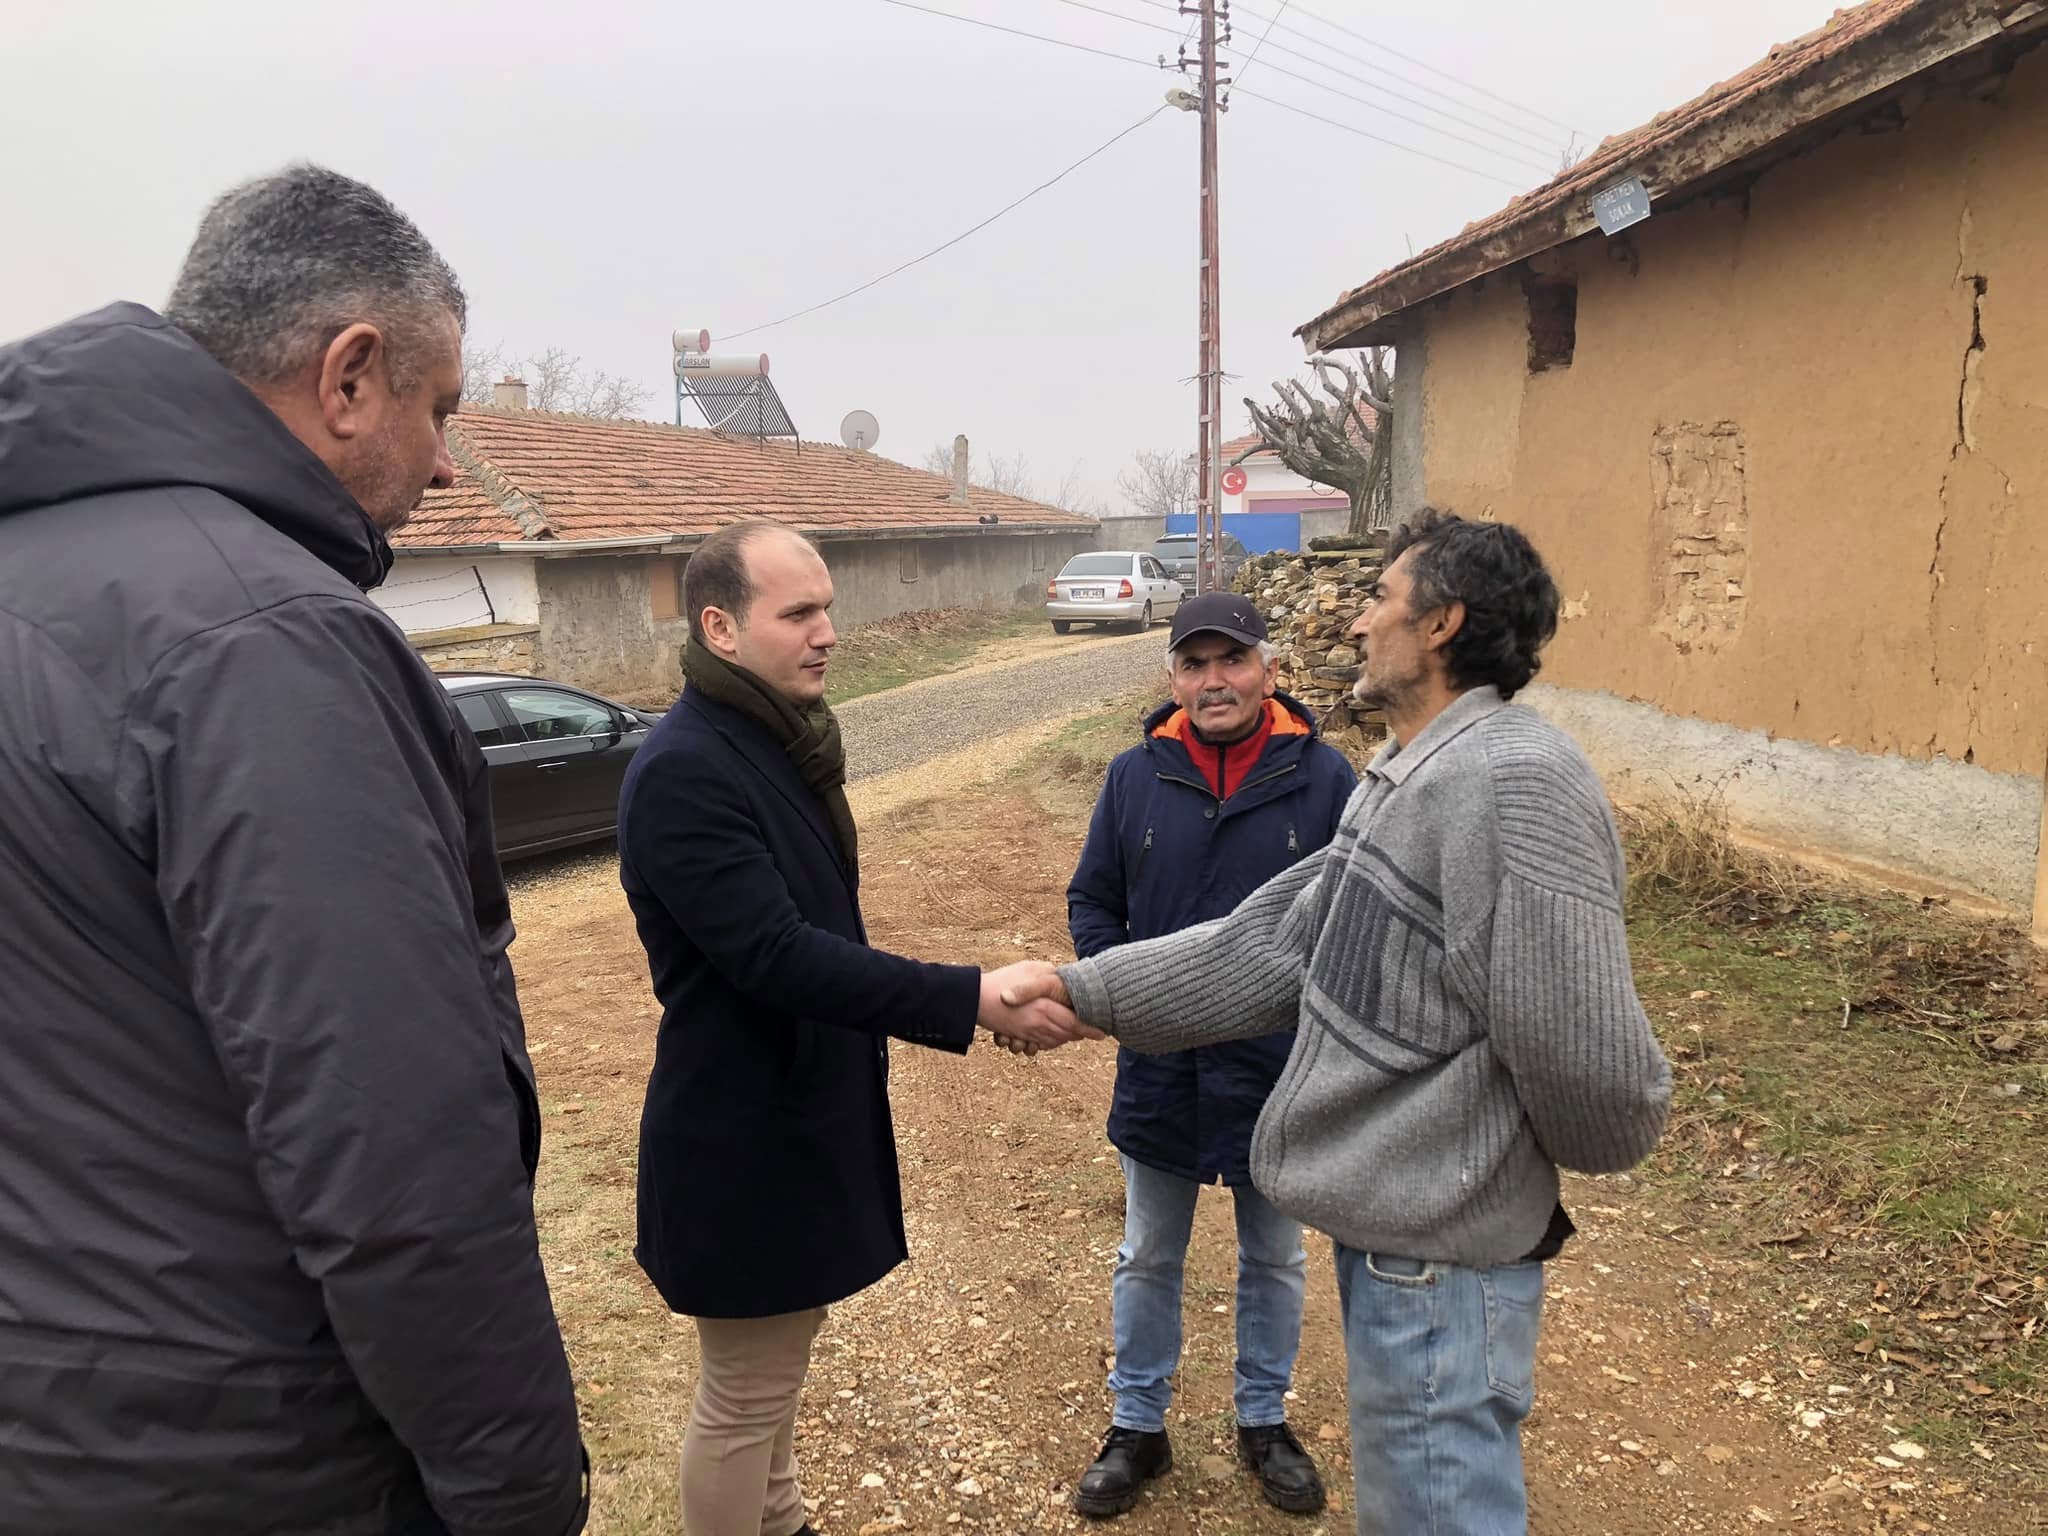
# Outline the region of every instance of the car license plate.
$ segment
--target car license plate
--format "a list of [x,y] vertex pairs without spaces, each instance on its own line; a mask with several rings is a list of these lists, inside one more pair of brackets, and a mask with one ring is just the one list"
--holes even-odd
[[1073,597],[1078,600],[1082,599],[1093,600],[1101,599],[1104,595],[1104,589],[1099,587],[1088,588],[1077,587],[1072,590]]

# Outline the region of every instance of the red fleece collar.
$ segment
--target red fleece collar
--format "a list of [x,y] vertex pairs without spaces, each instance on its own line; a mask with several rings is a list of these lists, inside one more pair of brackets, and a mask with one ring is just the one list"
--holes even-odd
[[[1276,698],[1269,698],[1265,702],[1266,722],[1255,735],[1310,735],[1311,728]],[[1177,708],[1151,733],[1155,738],[1175,740],[1187,743],[1196,742],[1187,711]]]

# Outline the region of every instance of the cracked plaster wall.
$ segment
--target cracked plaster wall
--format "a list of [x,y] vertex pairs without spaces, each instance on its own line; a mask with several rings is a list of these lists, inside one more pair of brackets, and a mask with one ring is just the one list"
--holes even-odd
[[[1518,522],[1547,553],[1569,602],[1543,680],[1774,740],[1985,770],[2009,799],[2014,777],[2039,785],[2048,764],[2048,195],[2048,48],[2024,56],[1990,95],[1951,90],[1908,101],[1890,131],[1850,130],[1762,174],[1746,190],[1663,213],[1614,241],[1595,233],[1542,260],[1578,280],[1577,347],[1571,366],[1528,374],[1526,308],[1516,273],[1497,274],[1425,307],[1411,322],[1426,336],[1419,481],[1436,504]],[[1674,576],[1670,451],[1693,452],[1722,430],[1737,468],[1696,500],[1741,504],[1739,611],[1693,616],[1696,645],[1673,615],[1673,592],[1699,594],[1701,575]],[[1814,839],[1827,841],[1863,792],[1853,774],[1834,781],[1850,801],[1813,817]],[[1901,781],[1932,808],[1962,783],[1933,774]],[[2003,861],[2035,867],[2039,818]],[[1810,799],[1830,775],[1804,772],[1779,779]],[[2011,894],[2010,869],[1974,883]]]

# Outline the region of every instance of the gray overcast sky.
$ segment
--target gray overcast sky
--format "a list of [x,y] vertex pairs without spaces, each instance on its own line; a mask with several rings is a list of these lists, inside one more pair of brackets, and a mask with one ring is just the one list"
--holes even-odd
[[[471,295],[471,340],[528,352],[553,344],[651,386],[649,414],[672,415],[668,333],[682,323],[730,333],[828,298],[964,230],[1152,110],[1175,76],[864,0],[369,1],[316,11],[265,0],[0,0],[0,87],[10,146],[0,165],[0,338],[13,338],[118,297],[160,303],[205,202],[228,184],[301,157],[368,179],[411,213],[454,263]],[[806,438],[835,440],[841,415],[858,405],[880,417],[882,451],[910,461],[963,430],[981,451],[1026,455],[1045,491],[1075,465],[1101,496],[1136,448],[1193,448],[1197,134],[1194,116],[1168,111],[984,233],[853,300],[734,345],[771,353],[774,376]],[[1530,186],[1556,151],[1518,167],[1481,111],[1515,113],[1310,19],[1324,17],[1599,137],[1642,122],[1825,20],[1834,1],[1455,0],[1429,5],[1314,0],[1288,9],[1244,86]],[[1500,206],[1517,190],[1242,97],[1222,128],[1223,330],[1233,416],[1301,362],[1291,331],[1345,288]],[[1155,0],[1089,0],[1121,21],[1060,0],[920,0],[929,5],[1143,59],[1175,51],[1174,14]],[[1405,95],[1455,102],[1474,128],[1381,100],[1488,146],[1460,144],[1280,73],[1293,70],[1370,99],[1375,90],[1279,52],[1282,44]],[[1265,29],[1239,9],[1238,58]],[[1539,141],[1564,136],[1522,117]],[[1246,0],[1268,18],[1279,0]]]

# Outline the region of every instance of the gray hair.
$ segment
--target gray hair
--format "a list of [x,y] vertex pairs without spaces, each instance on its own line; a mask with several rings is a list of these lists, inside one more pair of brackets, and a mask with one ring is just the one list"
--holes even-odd
[[385,333],[393,385],[403,392],[416,382],[437,319],[452,317],[459,331],[466,323],[466,298],[454,272],[412,222],[375,189],[317,165],[297,164],[232,189],[209,206],[164,308],[167,317],[244,383],[272,385],[296,373],[352,323],[371,322]]
[[[1271,640],[1257,641],[1256,649],[1260,657],[1262,665],[1271,665],[1278,656],[1278,649]],[[1163,656],[1163,666],[1169,676],[1173,675],[1177,647],[1170,645]]]

